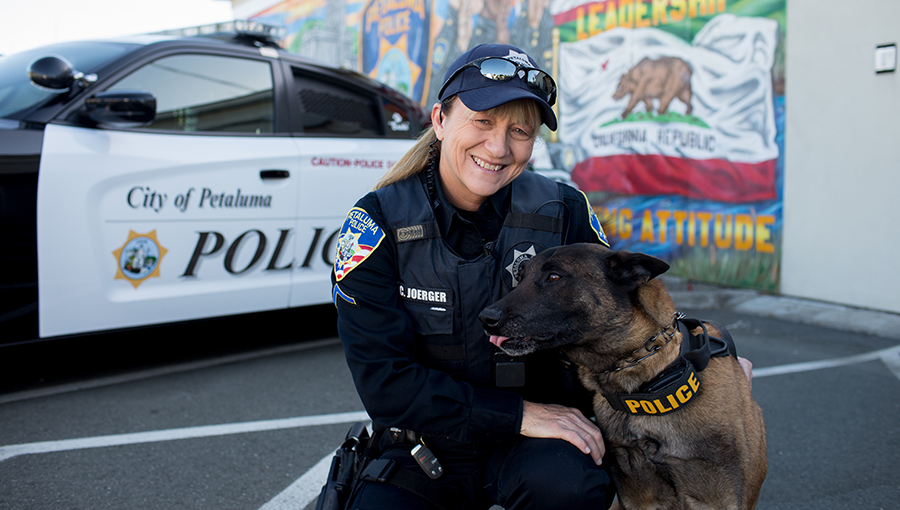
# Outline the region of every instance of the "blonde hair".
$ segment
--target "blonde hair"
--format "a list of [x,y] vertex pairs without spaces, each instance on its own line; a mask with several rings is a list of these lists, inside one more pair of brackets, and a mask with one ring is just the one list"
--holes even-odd
[[[440,152],[441,141],[437,140],[433,127],[428,127],[419,137],[417,141],[381,178],[376,184],[374,189],[379,189],[412,176],[422,171],[428,166],[430,153],[434,144],[434,157],[437,158]],[[533,127],[533,131],[536,138],[542,122],[540,109],[535,101],[528,99],[519,99],[498,106],[486,111],[487,114],[511,119],[515,122]],[[442,113],[449,115],[457,98],[455,95],[442,101]]]

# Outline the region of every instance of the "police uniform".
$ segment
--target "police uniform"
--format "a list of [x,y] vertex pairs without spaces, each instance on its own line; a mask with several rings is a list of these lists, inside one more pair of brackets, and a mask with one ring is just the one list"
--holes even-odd
[[[482,203],[477,212],[458,211],[448,201],[433,170],[428,170],[366,195],[352,209],[341,231],[333,278],[335,303],[339,312],[338,329],[359,395],[375,425],[416,431],[445,467],[440,482],[467,495],[477,507],[542,508],[541,497],[562,493],[579,495],[570,506],[596,508],[603,503],[608,477],[588,456],[563,440],[520,437],[524,400],[577,407],[592,416],[590,397],[577,381],[574,369],[554,351],[537,352],[523,361],[504,357],[487,339],[476,316],[483,308],[514,288],[520,264],[543,249],[562,244],[607,241],[583,193],[527,171]],[[415,495],[387,484],[369,483],[361,492],[366,508],[433,508]],[[385,455],[408,469],[419,469],[409,454],[411,445],[384,440]],[[549,509],[564,503],[556,499]]]

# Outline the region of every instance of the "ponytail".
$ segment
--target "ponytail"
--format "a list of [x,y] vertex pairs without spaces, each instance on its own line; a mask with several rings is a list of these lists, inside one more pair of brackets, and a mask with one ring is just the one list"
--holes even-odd
[[441,142],[437,140],[433,127],[428,127],[420,136],[418,140],[411,149],[400,158],[389,171],[384,174],[375,186],[376,190],[384,187],[412,176],[423,170],[427,165],[429,161],[428,155],[431,150],[431,146],[433,143],[439,152]]

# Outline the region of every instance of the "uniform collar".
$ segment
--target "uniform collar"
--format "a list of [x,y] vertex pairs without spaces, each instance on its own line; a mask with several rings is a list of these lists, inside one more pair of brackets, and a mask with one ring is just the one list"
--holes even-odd
[[[435,168],[435,200],[432,204],[434,209],[435,216],[441,231],[445,235],[455,227],[454,222],[460,221],[469,223],[451,203],[444,193],[439,177]],[[502,221],[508,211],[511,182],[483,202],[477,212],[477,218],[496,218]],[[427,187],[427,170],[419,173],[422,184]],[[477,219],[475,223],[482,223]]]

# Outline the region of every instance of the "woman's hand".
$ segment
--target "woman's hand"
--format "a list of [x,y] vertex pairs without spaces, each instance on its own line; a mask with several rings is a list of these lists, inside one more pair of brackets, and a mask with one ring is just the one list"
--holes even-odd
[[590,455],[597,465],[601,464],[605,449],[603,438],[601,432],[597,426],[589,420],[577,409],[551,404],[541,404],[524,401],[523,416],[520,434],[524,436],[536,438],[553,438],[565,440],[578,448],[583,452]]

